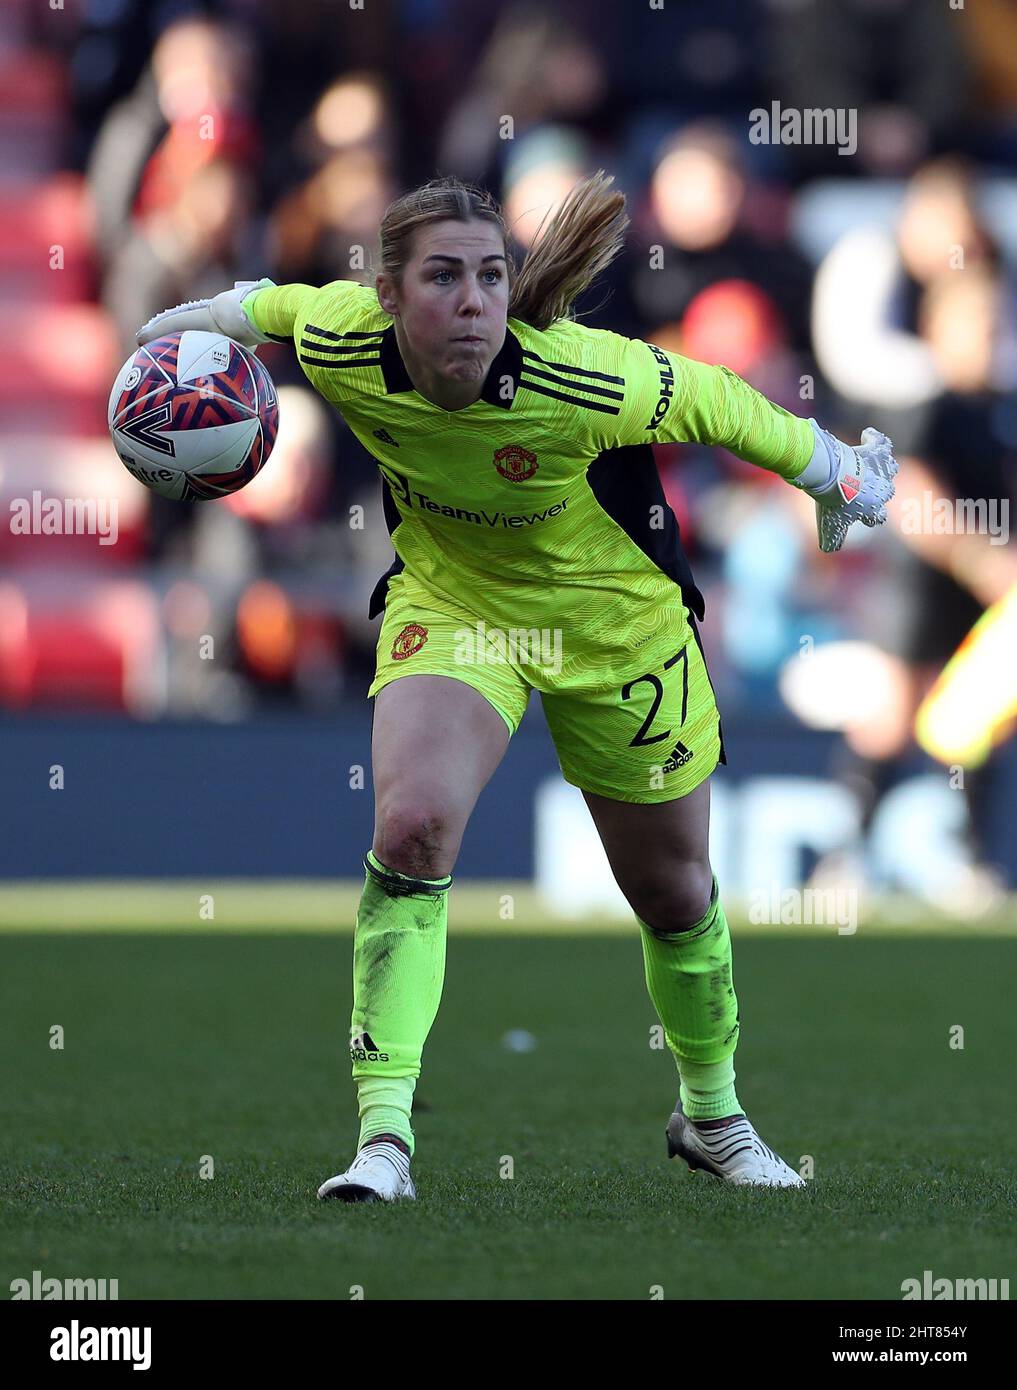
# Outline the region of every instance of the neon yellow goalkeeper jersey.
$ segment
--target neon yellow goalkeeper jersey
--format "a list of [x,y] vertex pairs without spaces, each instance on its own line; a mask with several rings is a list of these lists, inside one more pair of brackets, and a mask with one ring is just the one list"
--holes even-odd
[[559,627],[598,664],[618,667],[635,650],[685,607],[702,619],[703,602],[681,548],[677,523],[664,497],[651,447],[655,443],[695,441],[723,448],[790,481],[806,468],[815,443],[810,424],[773,404],[726,368],[709,366],[613,333],[561,319],[542,331],[510,317],[503,346],[491,364],[479,401],[449,413],[416,392],[398,350],[393,323],[371,288],[341,280],[319,288],[296,284],[266,288],[245,300],[245,311],[264,335],[294,344],[302,369],[315,389],[338,409],[382,470],[385,513],[397,558],[373,594],[370,617],[383,609],[388,578],[402,570],[458,616],[504,629]]

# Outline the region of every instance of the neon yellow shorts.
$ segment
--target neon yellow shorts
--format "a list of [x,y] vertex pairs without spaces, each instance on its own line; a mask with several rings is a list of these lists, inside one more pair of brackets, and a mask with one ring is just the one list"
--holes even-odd
[[415,585],[407,586],[401,573],[391,578],[377,650],[376,674],[367,694],[372,697],[397,678],[418,674],[435,674],[459,680],[478,690],[503,717],[511,736],[523,718],[532,688],[539,691],[563,776],[584,791],[622,802],[653,804],[672,800],[692,792],[724,759],[718,708],[694,625],[679,606],[674,629],[643,645],[622,670],[613,666],[580,689],[563,684],[548,690],[533,663],[538,653],[513,650],[492,635],[478,637],[476,620],[464,621],[464,613]]

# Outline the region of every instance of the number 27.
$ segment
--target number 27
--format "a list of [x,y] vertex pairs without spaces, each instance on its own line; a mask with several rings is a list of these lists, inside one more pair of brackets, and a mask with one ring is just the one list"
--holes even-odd
[[[660,678],[652,673],[647,673],[626,684],[621,691],[621,698],[626,701],[630,698],[632,690],[640,683],[647,682],[653,686],[655,694],[650,709],[642,725],[630,742],[628,746],[634,747],[651,745],[670,737],[673,732],[670,728],[648,737],[647,732],[659,709],[664,693],[663,684]],[[681,651],[664,663],[663,671],[667,671],[680,661],[683,663],[682,680],[682,698],[680,726],[684,725],[687,711],[688,685],[688,649],[686,644]]]

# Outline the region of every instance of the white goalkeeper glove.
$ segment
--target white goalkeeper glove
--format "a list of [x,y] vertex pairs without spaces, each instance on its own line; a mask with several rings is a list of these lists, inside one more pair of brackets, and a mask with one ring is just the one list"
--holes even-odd
[[251,323],[242,307],[245,297],[262,288],[274,287],[274,282],[267,278],[257,281],[236,282],[232,290],[223,292],[210,299],[190,301],[155,315],[137,332],[136,340],[140,346],[167,334],[194,330],[220,333],[250,349],[271,340]]
[[815,499],[820,550],[833,553],[841,548],[850,525],[859,520],[870,527],[885,523],[886,505],[896,490],[893,481],[898,469],[889,437],[870,427],[862,432],[860,446],[851,446],[837,439],[810,419],[816,441],[813,457],[803,472],[792,483]]

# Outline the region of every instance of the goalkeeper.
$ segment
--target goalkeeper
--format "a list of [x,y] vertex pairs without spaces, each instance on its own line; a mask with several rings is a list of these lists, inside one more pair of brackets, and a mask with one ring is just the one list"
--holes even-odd
[[250,347],[273,340],[291,343],[308,378],[378,460],[395,559],[372,596],[371,616],[383,612],[373,684],[375,827],[356,924],[350,1051],[361,1119],[358,1151],[349,1168],[322,1184],[318,1197],[352,1201],[414,1198],[412,1098],[445,978],[446,900],[461,839],[478,796],[501,761],[533,689],[539,691],[564,777],[582,790],[619,885],[638,920],[647,987],[677,1066],[680,1093],[666,1130],[669,1153],[730,1183],[800,1187],[802,1179],[762,1141],[737,1100],[733,1060],[739,1033],[729,931],[708,851],[710,775],[724,757],[719,718],[697,631],[704,609],[655,469],[652,444],[676,440],[720,445],[815,498],[820,548],[835,552],[852,523],[881,524],[897,467],[887,437],[868,429],[856,448],[774,405],[731,372],[573,321],[571,305],[620,250],[627,220],[624,199],[600,173],[574,187],[517,270],[500,210],[490,195],[450,177],[435,180],[392,203],[381,224],[380,266],[374,288],[340,280],[320,288],[258,281],[158,315],[139,333],[139,342],[189,328],[219,331]]

